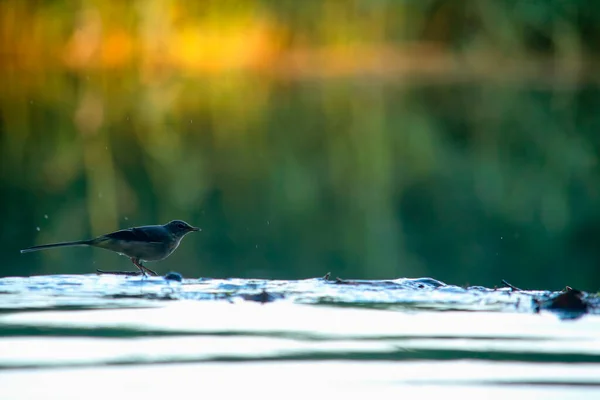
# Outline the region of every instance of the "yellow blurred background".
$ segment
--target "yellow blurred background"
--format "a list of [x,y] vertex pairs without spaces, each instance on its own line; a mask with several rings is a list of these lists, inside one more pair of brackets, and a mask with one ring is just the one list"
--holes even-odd
[[600,7],[591,1],[333,1],[186,1],[153,0],[132,2],[0,1],[0,140],[2,197],[1,275],[92,273],[95,268],[127,270],[129,261],[103,251],[77,248],[22,255],[17,250],[37,244],[91,237],[120,228],[183,219],[204,229],[186,239],[174,255],[152,268],[163,273],[174,269],[187,276],[301,278],[331,274],[348,278],[388,278],[430,276],[454,284],[496,285],[504,278],[518,286],[560,289],[564,284],[597,291],[600,229],[598,154],[600,147],[598,51],[600,47]]

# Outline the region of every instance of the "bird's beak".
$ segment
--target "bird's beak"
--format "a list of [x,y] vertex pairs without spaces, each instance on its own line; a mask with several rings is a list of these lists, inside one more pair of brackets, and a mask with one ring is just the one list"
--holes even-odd
[[191,229],[189,230],[194,231],[201,231],[201,228],[195,227],[191,227]]

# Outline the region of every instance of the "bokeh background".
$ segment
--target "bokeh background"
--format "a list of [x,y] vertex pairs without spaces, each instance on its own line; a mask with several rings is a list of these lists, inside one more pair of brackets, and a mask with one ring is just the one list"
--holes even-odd
[[503,279],[526,288],[560,289],[566,285],[597,291],[600,274],[600,68],[600,4],[596,1],[521,0],[483,1],[424,0],[216,1],[150,0],[126,2],[0,1],[0,214],[0,275],[91,273],[96,268],[124,270],[133,268],[127,259],[98,249],[72,248],[21,255],[19,249],[38,244],[91,237],[120,228],[183,219],[204,229],[185,238],[178,251],[167,260],[149,266],[163,273],[174,270],[191,277],[310,278],[330,272],[336,277],[373,279],[428,276],[453,284],[495,286]]

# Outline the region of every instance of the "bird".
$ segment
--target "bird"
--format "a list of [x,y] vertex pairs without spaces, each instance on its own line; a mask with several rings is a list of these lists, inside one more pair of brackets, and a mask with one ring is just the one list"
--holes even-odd
[[30,247],[20,251],[26,253],[53,248],[77,246],[90,246],[109,250],[128,257],[144,277],[148,273],[157,277],[156,272],[143,265],[143,262],[159,261],[165,259],[176,250],[184,236],[191,232],[201,231],[201,229],[190,225],[182,220],[174,220],[162,225],[152,225],[129,228],[102,235],[93,239],[48,244]]

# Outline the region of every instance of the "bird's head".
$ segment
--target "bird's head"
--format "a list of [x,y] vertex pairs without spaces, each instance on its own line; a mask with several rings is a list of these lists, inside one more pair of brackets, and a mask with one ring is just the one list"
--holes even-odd
[[188,233],[201,230],[200,228],[194,227],[183,221],[179,220],[174,220],[164,225],[166,229],[168,229],[170,233],[178,237],[183,237]]

